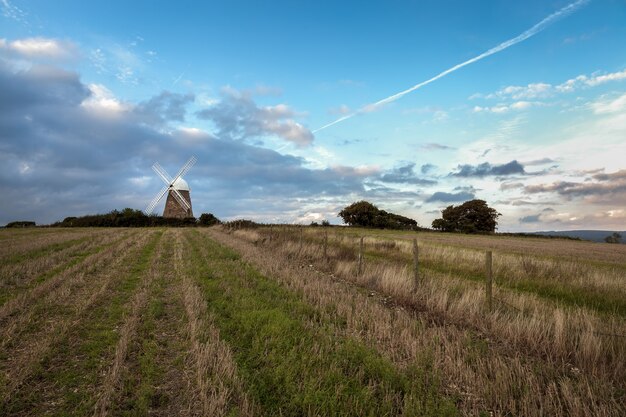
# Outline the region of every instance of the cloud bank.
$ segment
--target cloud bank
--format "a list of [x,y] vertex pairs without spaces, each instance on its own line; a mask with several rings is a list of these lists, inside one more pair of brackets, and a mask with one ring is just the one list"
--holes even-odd
[[314,139],[313,133],[294,119],[298,114],[285,104],[273,106],[259,106],[254,102],[252,93],[247,91],[239,91],[228,87],[221,90],[221,100],[214,105],[198,112],[197,116],[201,119],[211,121],[216,127],[218,136],[225,139],[240,140],[268,135],[276,136],[299,147],[305,147],[311,145]]
[[298,144],[307,144],[312,138],[305,130],[293,127],[288,118],[296,114],[285,105],[259,107],[246,95],[226,94],[225,101],[204,114],[219,126],[215,134],[194,128],[172,126],[171,122],[184,123],[192,97],[165,91],[137,104],[121,102],[103,86],[84,84],[77,73],[56,68],[34,65],[27,69],[16,70],[0,59],[0,133],[0,191],[3,196],[0,214],[0,223],[21,219],[31,219],[40,222],[51,222],[67,216],[101,212],[123,207],[143,208],[159,188],[159,180],[149,170],[153,162],[158,161],[166,168],[174,170],[193,153],[199,161],[187,178],[192,188],[192,198],[195,210],[208,210],[224,218],[253,211],[259,217],[281,205],[283,218],[300,215],[310,202],[328,200],[342,205],[350,195],[365,195],[364,181],[379,174],[374,170],[345,166],[311,169],[303,158],[283,154],[242,141],[246,136],[272,133]]

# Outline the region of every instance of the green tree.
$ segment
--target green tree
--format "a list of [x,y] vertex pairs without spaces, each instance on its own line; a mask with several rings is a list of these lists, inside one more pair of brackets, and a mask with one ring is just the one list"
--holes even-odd
[[497,218],[502,215],[494,209],[489,207],[484,200],[475,199],[464,203],[458,206],[451,205],[442,211],[442,217],[433,221],[432,226],[435,229],[450,232],[477,233],[494,232],[497,226]]
[[377,207],[366,201],[359,201],[348,206],[339,212],[338,216],[342,218],[345,223],[351,226],[361,226],[365,227],[372,226],[375,218],[379,211]]
[[611,235],[610,235],[605,238],[605,242],[608,243],[616,244],[621,243],[621,239],[622,237],[620,233],[616,232],[615,232]]
[[378,228],[401,229],[405,229],[412,230],[417,228],[417,223],[415,220],[399,215],[387,212],[379,209],[373,204],[366,201],[359,201],[347,206],[337,215],[342,218],[345,223],[351,226],[372,227]]

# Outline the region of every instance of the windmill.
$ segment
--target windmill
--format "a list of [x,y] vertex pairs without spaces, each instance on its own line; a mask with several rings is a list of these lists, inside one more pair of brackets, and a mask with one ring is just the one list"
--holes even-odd
[[197,160],[193,155],[179,171],[175,177],[171,178],[165,170],[156,162],[152,167],[153,169],[166,185],[155,197],[150,203],[145,210],[146,215],[150,215],[153,211],[155,207],[160,201],[166,193],[168,194],[163,214],[163,217],[185,218],[189,217],[193,217],[190,195],[190,189],[187,182],[181,177],[187,173]]

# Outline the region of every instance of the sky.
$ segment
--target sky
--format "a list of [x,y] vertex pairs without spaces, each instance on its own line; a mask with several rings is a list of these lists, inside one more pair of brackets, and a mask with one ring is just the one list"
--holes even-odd
[[498,231],[598,229],[625,230],[626,215],[626,0],[477,1],[238,1],[46,1],[0,0],[0,225],[15,220],[33,220],[42,225],[69,217],[127,208],[144,209],[164,185],[150,167],[157,161],[172,176],[193,155],[199,160],[184,177],[190,186],[194,215],[209,212],[224,220],[243,218],[264,222],[307,223],[324,220],[341,225],[337,213],[348,204],[364,199],[386,210],[416,219],[421,226],[429,226],[445,207],[478,197],[501,212]]

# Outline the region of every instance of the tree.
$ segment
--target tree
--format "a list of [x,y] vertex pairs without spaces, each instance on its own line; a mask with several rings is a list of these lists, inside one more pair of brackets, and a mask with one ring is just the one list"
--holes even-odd
[[395,229],[412,230],[417,228],[417,223],[415,220],[399,215],[387,212],[379,209],[373,204],[366,201],[359,201],[347,206],[337,215],[342,218],[345,223],[351,226],[371,227],[380,228]]
[[366,201],[359,201],[348,206],[339,212],[338,216],[342,218],[345,223],[351,226],[361,226],[365,227],[372,226],[375,218],[379,211],[377,207]]
[[198,220],[198,224],[202,226],[210,226],[218,224],[221,224],[221,221],[215,216],[211,213],[202,213],[199,218]]
[[605,238],[605,242],[608,243],[616,244],[621,243],[621,239],[622,237],[620,233],[616,232],[615,232],[611,235],[610,235]]
[[475,199],[464,203],[458,206],[451,205],[442,211],[442,217],[433,221],[432,226],[435,229],[450,232],[475,233],[494,232],[497,226],[497,218],[502,215],[494,209],[489,207],[484,200]]

